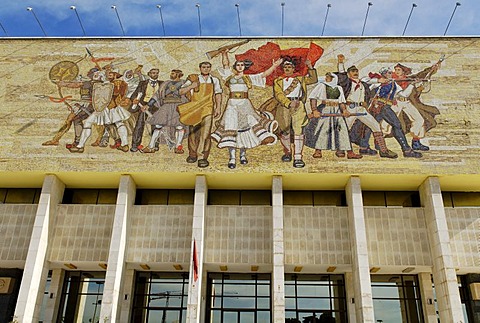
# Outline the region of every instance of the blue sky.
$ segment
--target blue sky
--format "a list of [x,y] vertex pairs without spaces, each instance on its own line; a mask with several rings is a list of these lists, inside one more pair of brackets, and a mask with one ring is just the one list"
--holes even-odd
[[[199,36],[198,15],[196,3],[200,4],[202,36],[239,36],[239,30],[235,3],[239,4],[242,36],[280,36],[282,11],[281,2],[285,2],[284,11],[284,36],[321,36],[328,3],[331,4],[325,29],[324,36],[361,36],[368,1],[360,0],[106,0],[3,0],[0,9],[0,22],[10,37],[41,37],[43,34],[32,13],[26,10],[28,6],[32,7],[48,36],[61,37],[75,37],[83,35],[82,31],[74,11],[70,9],[71,4],[75,6],[88,36],[123,36],[116,14],[110,5],[115,5],[127,36],[163,36],[159,10],[155,6],[160,3],[167,36]],[[405,36],[434,36],[443,35],[457,1],[447,0],[370,0],[374,4],[370,7],[364,36],[401,36],[413,3],[418,6],[414,8]],[[447,34],[451,36],[466,35],[480,35],[480,7],[480,0],[463,0],[457,8]],[[4,32],[0,28],[0,36],[5,37]]]

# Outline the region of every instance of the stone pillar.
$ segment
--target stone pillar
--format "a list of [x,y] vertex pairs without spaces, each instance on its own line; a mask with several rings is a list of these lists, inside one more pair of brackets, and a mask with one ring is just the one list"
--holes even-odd
[[128,322],[130,321],[132,305],[133,305],[134,290],[135,280],[135,270],[131,269],[127,269],[125,272],[123,291],[123,296],[121,304],[121,311],[120,318],[119,322]]
[[283,201],[283,184],[281,176],[274,176],[272,184],[272,221],[273,229],[272,233],[273,239],[273,270],[272,285],[273,307],[273,323],[285,322],[285,291],[284,254],[284,224]]
[[[195,186],[194,209],[192,228],[192,235],[189,280],[187,312],[187,323],[197,323],[204,322],[204,312],[202,308],[205,303],[202,300],[202,286],[204,286],[203,281],[205,278],[203,271],[204,249],[205,221],[205,216],[207,201],[208,188],[205,176],[197,176]],[[195,266],[196,268],[197,279],[194,278]],[[196,266],[194,263],[194,258],[196,258]]]
[[420,195],[422,204],[424,210],[427,228],[427,233],[433,261],[433,278],[437,299],[438,308],[441,322],[450,322],[454,323],[463,322],[464,319],[457,280],[456,271],[454,267],[450,245],[450,241],[444,206],[439,181],[437,177],[429,177],[424,181],[420,187]]
[[55,322],[58,314],[61,296],[63,285],[65,273],[64,269],[53,269],[52,272],[51,281],[49,291],[48,298],[45,311],[44,320],[45,323],[50,323]]
[[129,224],[129,220],[128,213],[131,207],[134,203],[136,190],[136,185],[133,180],[129,175],[123,175],[120,179],[120,183],[118,191],[117,199],[108,259],[100,316],[100,322],[119,322],[122,301],[124,297],[123,292],[123,288],[126,266],[125,258],[126,258],[127,235]]
[[359,177],[351,177],[348,182],[346,188],[346,196],[348,208],[348,213],[352,255],[352,268],[354,291],[354,299],[356,318],[356,322],[369,323],[374,323],[374,315],[369,264],[367,242],[365,222],[361,186]]
[[352,323],[356,323],[355,303],[353,302],[355,295],[353,280],[353,275],[351,272],[347,272],[344,274],[345,284],[345,289],[347,306],[348,322]]
[[437,319],[434,302],[434,296],[431,275],[431,273],[419,273],[418,276],[422,304],[422,308],[424,319],[426,323],[437,323]]
[[46,256],[48,252],[50,239],[53,229],[56,210],[57,205],[61,202],[65,186],[55,175],[47,175],[44,180],[36,214],[28,251],[26,259],[24,271],[14,315],[19,322],[25,323],[38,322],[39,311],[43,300],[45,286],[48,275],[48,264]]

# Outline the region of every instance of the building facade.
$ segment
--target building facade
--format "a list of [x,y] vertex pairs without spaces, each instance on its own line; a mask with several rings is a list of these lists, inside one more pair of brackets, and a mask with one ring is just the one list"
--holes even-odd
[[[0,321],[13,322],[403,322],[480,322],[480,193],[477,89],[480,84],[475,63],[479,56],[478,38],[371,38],[221,39],[1,39],[3,81],[0,102],[0,234]],[[339,85],[341,76],[356,70],[361,78],[341,90],[346,100],[321,96],[316,87]],[[208,113],[201,115],[199,123],[184,118],[188,104],[198,100],[198,92],[208,96]],[[195,131],[208,127],[223,138],[200,151],[193,149],[195,140],[207,140]],[[245,63],[246,57],[255,64],[243,75],[228,68],[237,60]],[[360,99],[350,95],[363,85],[373,96]],[[342,124],[348,125],[347,146],[340,146]],[[246,137],[240,132],[242,119],[250,121]],[[296,67],[294,75],[288,75],[286,60]],[[385,69],[398,73],[397,77],[382,75]],[[333,85],[326,74],[335,74],[338,81]],[[324,138],[334,138],[327,147],[322,144]],[[327,112],[324,107],[337,107],[341,110]],[[360,121],[368,115],[374,116],[374,121]],[[307,82],[316,70],[316,81]],[[401,67],[411,71],[399,76]],[[200,87],[202,76],[209,86]],[[202,71],[208,61],[212,70]],[[413,92],[402,96],[409,87]]]

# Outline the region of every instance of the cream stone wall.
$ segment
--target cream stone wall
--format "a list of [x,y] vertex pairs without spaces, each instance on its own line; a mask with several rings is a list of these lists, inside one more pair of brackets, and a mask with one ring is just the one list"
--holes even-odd
[[371,266],[432,266],[432,261],[427,236],[425,218],[424,213],[422,208],[370,207],[364,207],[369,256],[369,262]]
[[190,259],[190,244],[192,233],[193,205],[168,205],[162,206],[156,205],[154,206],[135,206],[131,207],[132,212],[130,220],[130,228],[127,228],[127,262],[134,262],[181,263],[188,263]]
[[348,212],[347,208],[341,207],[320,207],[298,206],[284,206],[284,228],[285,250],[285,264],[294,265],[298,264],[321,265],[347,265],[352,264],[350,240],[348,221]]
[[450,239],[450,243],[454,265],[458,267],[467,267],[480,268],[480,208],[464,207],[459,208],[445,208],[446,216]]
[[5,261],[25,261],[33,228],[37,206],[32,204],[28,205],[16,204],[0,204],[0,260]]
[[207,263],[217,263],[221,264],[225,263],[246,264],[272,264],[272,207],[264,206],[207,206],[205,220],[205,256],[204,261]]
[[56,223],[53,235],[49,260],[53,262],[78,261],[107,262],[115,210],[115,205],[59,205],[57,209]]

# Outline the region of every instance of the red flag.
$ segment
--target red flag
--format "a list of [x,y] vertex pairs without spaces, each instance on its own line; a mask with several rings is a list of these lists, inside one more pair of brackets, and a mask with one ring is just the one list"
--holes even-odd
[[[240,60],[249,59],[254,63],[244,74],[254,74],[261,73],[271,67],[273,60],[288,56],[293,57],[299,60],[299,64],[296,67],[296,75],[307,75],[308,67],[304,64],[307,59],[311,61],[313,66],[323,54],[323,48],[311,42],[309,48],[293,48],[282,50],[280,49],[279,45],[268,41],[266,44],[261,46],[257,49],[251,49],[242,54],[235,55],[236,60]],[[282,68],[277,68],[272,74],[267,77],[267,85],[273,85],[273,80],[283,74]]]
[[196,282],[198,279],[198,260],[196,244],[196,240],[194,238],[193,253],[193,271],[194,281]]

